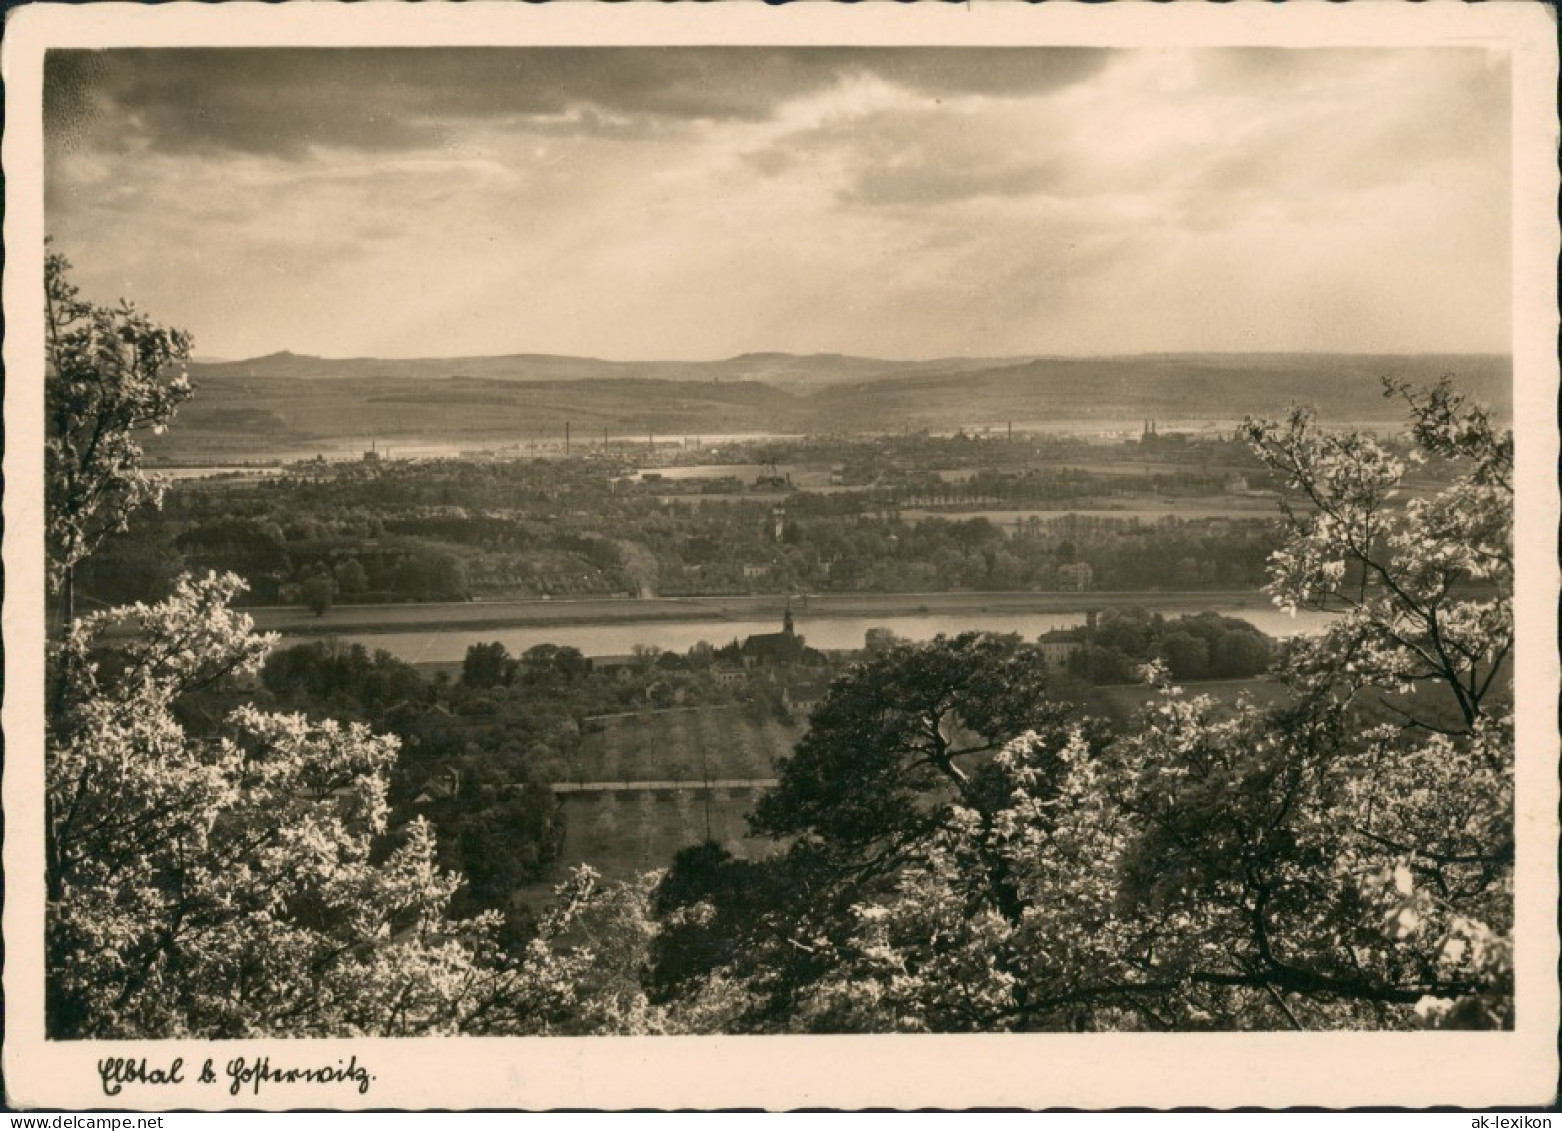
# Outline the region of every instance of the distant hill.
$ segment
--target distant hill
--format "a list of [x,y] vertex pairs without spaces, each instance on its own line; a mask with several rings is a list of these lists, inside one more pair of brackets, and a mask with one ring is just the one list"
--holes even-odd
[[923,375],[950,375],[983,370],[1028,359],[976,358],[954,358],[908,361],[879,359],[836,354],[795,355],[784,353],[748,353],[720,361],[697,363],[690,372],[716,380],[748,380],[765,382],[787,390],[809,390],[854,382],[894,381]]
[[1484,355],[1436,356],[1271,354],[1239,355],[1169,354],[1110,358],[1050,358],[957,373],[925,373],[890,382],[845,384],[820,391],[810,405],[823,418],[838,420],[924,421],[931,415],[953,423],[990,424],[1007,421],[1034,427],[1050,420],[1114,420],[1153,417],[1189,422],[1227,421],[1247,415],[1276,415],[1295,402],[1315,405],[1323,419],[1344,422],[1402,419],[1403,408],[1383,399],[1380,378],[1387,376],[1428,384],[1445,374],[1454,375],[1460,387],[1506,418],[1511,406],[1511,362],[1508,358]]
[[193,378],[241,378],[380,379],[433,380],[457,376],[531,380],[578,380],[642,375],[635,371],[641,363],[616,363],[599,359],[527,354],[472,357],[396,359],[358,358],[325,358],[284,351],[252,359],[211,363],[194,363],[189,367]]
[[1247,415],[1279,415],[1295,402],[1313,404],[1325,422],[1391,425],[1403,419],[1403,407],[1382,398],[1380,378],[1388,375],[1427,385],[1446,373],[1504,420],[1511,416],[1511,360],[1492,355],[1164,354],[1096,358],[948,359],[901,361],[834,355],[749,354],[708,362],[623,362],[545,355],[432,359],[325,359],[282,353],[249,360],[191,365],[197,393],[167,435],[146,440],[154,458],[216,460],[367,446],[371,438],[393,447],[440,442],[467,449],[560,440],[567,422],[579,442],[610,436],[709,437],[726,433],[880,432],[914,428],[1066,428],[1073,425],[1136,430],[1141,420],[1155,417],[1163,429],[1225,427]]
[[413,359],[323,358],[284,351],[246,360],[191,363],[192,378],[269,378],[437,380],[456,377],[535,382],[622,379],[763,382],[786,390],[813,389],[843,382],[888,379],[931,373],[956,373],[992,367],[1024,359],[946,359],[903,361],[830,354],[749,353],[715,361],[613,361],[596,358],[538,354]]

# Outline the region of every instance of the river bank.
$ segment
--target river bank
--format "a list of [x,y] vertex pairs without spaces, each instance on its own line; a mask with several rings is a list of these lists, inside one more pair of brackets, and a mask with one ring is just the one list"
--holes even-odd
[[776,594],[678,598],[624,598],[337,606],[318,617],[300,606],[275,606],[246,609],[260,631],[306,636],[590,626],[689,621],[753,621],[779,618],[788,604],[798,618],[835,618],[982,615],[1076,614],[1116,607],[1141,607],[1152,610],[1219,611],[1271,609],[1272,605],[1265,593],[1248,590],[1210,590],[1206,591],[1023,592],[835,593],[788,597]]

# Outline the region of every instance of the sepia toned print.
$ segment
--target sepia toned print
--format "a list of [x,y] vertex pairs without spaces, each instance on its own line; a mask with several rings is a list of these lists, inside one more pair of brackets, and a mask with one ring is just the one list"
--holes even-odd
[[[1513,232],[1530,221],[1522,86],[1536,60],[1501,14],[1486,35],[1145,42],[1130,34],[787,39],[614,39],[517,31],[513,44],[45,38],[35,54],[43,177],[32,286],[7,282],[7,307],[36,320],[34,479],[8,475],[7,575],[38,580],[31,649],[6,734],[37,736],[35,980],[19,982],[33,1035],[9,1065],[75,1064],[82,1093],[140,1105],[497,1103],[737,1103],[736,1081],[605,1081],[614,1048],[672,1065],[692,1041],[745,1072],[753,1104],[898,1102],[848,1081],[815,1093],[801,1083],[829,1046],[871,1065],[891,1046],[942,1066],[907,1092],[969,1103],[1318,1102],[1325,1094],[1263,1065],[1363,1063],[1409,1039],[1460,1053],[1377,1091],[1359,1070],[1335,1075],[1347,1102],[1448,1102],[1549,1080],[1544,1028],[1556,1015],[1544,848],[1554,658],[1515,627],[1556,593],[1522,533],[1555,504],[1526,477],[1555,443],[1527,412],[1555,383],[1523,331],[1536,306]],[[1078,1063],[1105,1039],[1168,1067],[1228,1050],[1257,1091],[1199,1096],[1197,1072],[1160,1091],[1120,1073],[958,1091],[959,1063]],[[16,484],[37,483],[32,562],[17,571]],[[423,1050],[453,1067],[425,1092],[388,1070]]]

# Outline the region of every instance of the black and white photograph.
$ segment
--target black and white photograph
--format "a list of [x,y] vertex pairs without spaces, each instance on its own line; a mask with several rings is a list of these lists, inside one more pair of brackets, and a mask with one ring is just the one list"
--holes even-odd
[[1085,12],[1044,6],[716,5],[723,13],[572,4],[448,13],[308,5],[314,11],[48,13],[8,38],[5,508],[7,1085],[17,1106],[793,1106],[1551,1103],[1556,1084],[1556,579],[1555,104],[1555,33],[1534,5],[1275,6]]

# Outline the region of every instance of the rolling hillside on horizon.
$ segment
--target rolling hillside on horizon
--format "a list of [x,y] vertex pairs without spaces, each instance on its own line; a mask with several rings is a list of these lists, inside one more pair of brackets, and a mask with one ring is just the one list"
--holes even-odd
[[833,354],[746,353],[723,359],[700,361],[657,360],[625,361],[546,354],[517,354],[431,358],[326,358],[283,351],[255,358],[229,361],[192,362],[190,370],[194,378],[312,378],[332,380],[362,378],[437,380],[462,377],[534,382],[624,379],[715,381],[722,382],[759,381],[789,390],[813,388],[853,381],[891,379],[922,374],[967,372],[1019,363],[1030,358],[947,358],[920,360],[893,360]]
[[377,438],[386,444],[444,441],[474,448],[560,438],[567,421],[580,442],[604,436],[702,436],[750,432],[885,432],[907,428],[1056,427],[1072,422],[1124,428],[1147,416],[1203,428],[1253,415],[1278,415],[1293,403],[1312,403],[1326,423],[1397,422],[1402,410],[1382,396],[1380,377],[1390,376],[1425,385],[1445,375],[1504,420],[1511,415],[1512,360],[1495,355],[1158,354],[1111,358],[941,359],[908,362],[832,355],[746,354],[716,362],[618,362],[539,355],[441,359],[321,359],[286,353],[245,361],[190,366],[198,391],[167,436],[148,438],[148,452],[158,459],[253,458],[259,453],[337,447]]
[[1323,419],[1341,422],[1399,419],[1400,409],[1382,397],[1381,377],[1392,377],[1426,385],[1451,374],[1460,387],[1505,419],[1511,412],[1511,362],[1507,358],[1478,355],[1275,355],[1165,354],[1118,358],[1048,358],[968,372],[953,381],[946,375],[918,375],[901,380],[830,388],[814,398],[814,405],[832,417],[852,417],[870,411],[893,419],[900,413],[921,420],[926,404],[940,400],[959,422],[990,424],[1003,419],[1032,424],[1052,416],[1084,420],[1139,415],[1182,419],[1228,420],[1248,415],[1275,415],[1294,403],[1314,404]]

